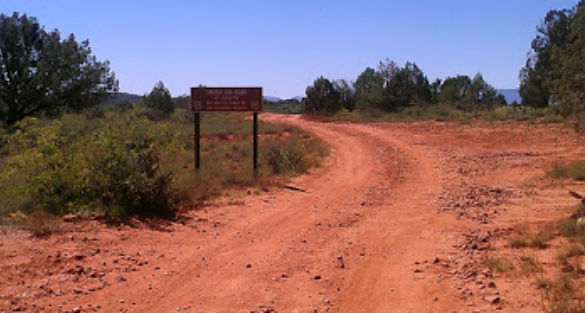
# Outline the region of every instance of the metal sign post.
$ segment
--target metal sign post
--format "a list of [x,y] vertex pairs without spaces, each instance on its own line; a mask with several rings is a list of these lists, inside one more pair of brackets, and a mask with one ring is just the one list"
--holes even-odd
[[196,88],[191,88],[191,110],[194,114],[194,159],[195,173],[200,169],[200,112],[222,112],[249,111],[253,111],[253,163],[254,175],[257,176],[258,172],[258,113],[262,110],[263,100],[261,87],[200,87]]
[[201,113],[198,112],[194,113],[194,167],[196,173],[199,170],[200,166],[200,114]]
[[257,176],[258,174],[258,113],[254,111],[253,116],[253,163],[254,175]]

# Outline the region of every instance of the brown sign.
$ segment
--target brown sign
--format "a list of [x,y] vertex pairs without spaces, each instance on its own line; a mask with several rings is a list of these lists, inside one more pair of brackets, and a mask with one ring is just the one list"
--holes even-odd
[[191,88],[191,110],[194,112],[217,111],[261,111],[263,102],[262,87],[199,87],[197,88]]

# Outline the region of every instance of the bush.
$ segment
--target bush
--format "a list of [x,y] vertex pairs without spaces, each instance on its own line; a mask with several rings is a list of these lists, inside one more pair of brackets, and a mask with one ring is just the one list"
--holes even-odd
[[289,171],[298,172],[302,172],[306,171],[307,167],[304,161],[303,153],[301,151],[294,149],[287,149],[280,147],[272,147],[267,153],[265,157],[273,173],[277,174],[284,173]]
[[504,272],[514,268],[512,262],[505,258],[492,257],[488,257],[485,262],[486,262],[486,265],[491,271]]
[[488,111],[484,116],[485,119],[489,121],[501,121],[508,120],[510,117],[512,112],[509,111],[514,110],[513,108],[504,107],[500,107],[493,110]]
[[167,117],[174,112],[174,105],[169,91],[160,80],[153,88],[149,94],[144,97],[144,104],[148,109],[146,112],[146,116],[154,120],[159,120]]
[[79,115],[49,122],[41,121],[33,118],[25,119],[18,124],[18,130],[8,140],[3,150],[6,155],[0,173],[0,214],[20,210],[26,213],[41,211],[56,215],[82,211],[90,212],[99,211],[117,219],[132,214],[148,215],[169,213],[174,196],[171,173],[161,167],[160,158],[164,150],[174,142],[173,135],[162,126],[132,115],[121,118],[88,119]]
[[585,161],[577,161],[566,163],[568,162],[559,161],[554,163],[553,167],[551,171],[549,171],[549,175],[554,178],[569,178],[582,181],[585,180]]

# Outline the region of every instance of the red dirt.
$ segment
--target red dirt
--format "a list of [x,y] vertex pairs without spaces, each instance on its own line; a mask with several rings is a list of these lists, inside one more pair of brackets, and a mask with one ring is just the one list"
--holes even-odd
[[[23,310],[30,312],[433,312],[541,312],[540,296],[533,285],[496,275],[482,267],[481,260],[496,245],[492,239],[505,236],[514,225],[552,220],[569,214],[575,201],[567,193],[568,188],[585,194],[584,184],[551,181],[545,176],[545,169],[553,160],[584,158],[585,140],[559,125],[534,125],[515,123],[464,125],[432,122],[377,124],[320,123],[303,120],[295,116],[263,114],[261,119],[293,124],[315,133],[330,145],[332,154],[319,168],[288,183],[308,192],[279,189],[238,199],[225,198],[186,213],[189,218],[181,222],[158,225],[107,227],[95,221],[65,223],[68,232],[38,240],[21,231],[10,231],[0,237],[0,311]],[[484,287],[494,281],[496,288]]]

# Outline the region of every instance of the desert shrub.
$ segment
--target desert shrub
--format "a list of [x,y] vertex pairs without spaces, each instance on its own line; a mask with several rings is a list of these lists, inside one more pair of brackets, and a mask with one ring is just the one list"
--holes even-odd
[[46,236],[51,234],[61,232],[61,227],[60,220],[57,216],[49,214],[43,211],[37,211],[27,215],[21,215],[18,221],[18,225],[23,228],[31,232],[34,236],[39,237]]
[[106,117],[105,116],[105,110],[103,107],[97,106],[95,106],[84,110],[84,113],[87,119],[102,118]]
[[564,274],[551,283],[546,295],[548,299],[549,303],[548,311],[552,313],[573,313],[582,312],[585,310],[585,306],[580,298],[579,292],[579,288],[573,280],[570,274]]
[[501,121],[508,120],[510,117],[512,112],[509,111],[513,110],[513,108],[503,107],[498,107],[498,108],[488,111],[485,113],[484,118],[489,121]]
[[582,181],[585,180],[585,162],[583,161],[566,162],[562,161],[558,161],[553,164],[553,168],[549,171],[549,175],[554,178],[569,178]]
[[169,212],[174,193],[171,174],[161,166],[160,159],[163,152],[175,143],[174,135],[167,131],[164,124],[157,124],[131,114],[121,118],[88,119],[82,115],[71,115],[60,120],[44,121],[31,118],[19,122],[17,131],[9,137],[2,151],[7,156],[2,159],[3,165],[0,171],[0,214],[20,210],[26,213],[41,211],[56,215],[82,211],[102,211],[112,217],[124,217],[130,214],[161,214]]
[[269,149],[265,157],[268,164],[274,173],[280,174],[289,171],[300,172],[304,172],[307,166],[305,165],[304,158],[302,152],[297,149],[288,149],[281,147],[273,147]]
[[507,259],[505,258],[492,257],[488,257],[485,262],[487,267],[491,270],[494,271],[501,272],[505,272],[509,270],[514,268],[513,263]]
[[154,120],[161,120],[167,117],[174,112],[174,106],[171,95],[168,89],[167,89],[162,81],[158,81],[155,85],[149,94],[144,97],[144,104],[147,109],[144,113],[147,118]]

